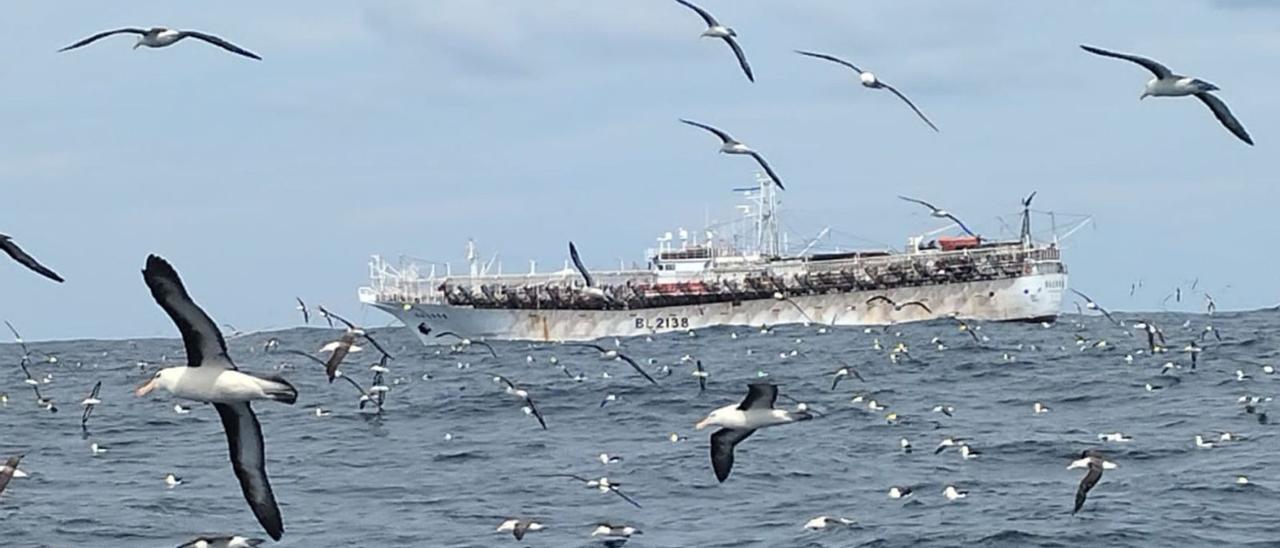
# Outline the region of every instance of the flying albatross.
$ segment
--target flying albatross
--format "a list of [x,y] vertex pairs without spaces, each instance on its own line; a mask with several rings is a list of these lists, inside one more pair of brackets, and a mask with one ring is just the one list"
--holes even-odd
[[641,368],[635,360],[626,355],[619,352],[615,349],[607,349],[602,346],[592,343],[571,343],[564,346],[569,346],[591,348],[599,351],[602,359],[625,361],[636,371],[652,384],[657,385],[657,381],[649,374]]
[[904,196],[898,196],[902,200],[922,205],[931,210],[930,216],[937,218],[944,218],[949,219],[957,224],[968,235],[976,237],[976,234],[969,230],[965,224],[947,210],[939,208],[925,201]]
[[1072,287],[1071,291],[1085,300],[1086,304],[1085,308],[1089,310],[1095,310],[1101,313],[1110,321],[1118,325],[1123,325],[1122,323],[1114,319],[1107,310],[1104,309],[1088,296],[1077,290]]
[[24,455],[16,455],[18,456],[9,457],[0,468],[0,494],[2,494],[10,481],[18,472],[18,466]]
[[1139,100],[1149,96],[1156,97],[1179,97],[1193,95],[1202,101],[1213,113],[1223,126],[1241,140],[1252,146],[1254,142],[1242,124],[1237,120],[1223,101],[1210,92],[1220,90],[1216,85],[1197,78],[1175,74],[1169,68],[1154,60],[1140,56],[1110,51],[1082,44],[1081,49],[1093,54],[1125,60],[1138,64],[1153,73],[1155,77],[1147,82]]
[[0,234],[0,250],[7,254],[15,261],[33,271],[47,278],[60,283],[65,281],[62,277],[52,270],[46,267],[24,251],[14,242],[10,236],[4,234]]
[[704,21],[708,28],[702,33],[701,37],[710,37],[723,39],[733,51],[743,71],[749,80],[754,82],[754,75],[743,51],[736,40],[737,34],[735,30],[720,23],[715,17],[705,10],[685,0],[675,0],[679,3],[695,11]]
[[929,127],[938,132],[938,128],[926,117],[922,111],[903,94],[892,86],[878,79],[872,72],[863,70],[849,62],[831,55],[814,52],[795,50],[799,54],[832,62],[851,69],[859,74],[861,85],[871,89],[887,89],[908,105]]
[[585,286],[581,291],[581,293],[594,296],[606,300],[610,300],[609,296],[601,288],[596,285],[595,281],[583,263],[576,248],[575,244],[571,241],[569,245],[570,256],[576,269],[584,279]]
[[1100,480],[1105,469],[1113,469],[1117,467],[1115,463],[1104,460],[1099,452],[1092,450],[1086,450],[1081,453],[1081,458],[1072,462],[1067,469],[1087,468],[1087,472],[1079,484],[1075,498],[1072,514],[1079,512],[1086,501],[1088,493]]
[[160,48],[170,46],[186,38],[195,38],[236,54],[256,60],[262,60],[260,56],[216,36],[196,31],[171,29],[162,27],[155,27],[148,29],[134,28],[130,27],[101,32],[58,50],[64,52],[82,47],[104,38],[119,34],[134,34],[139,36],[132,49],[144,46],[151,48]]
[[777,385],[765,383],[753,383],[748,385],[748,393],[740,404],[733,404],[714,410],[704,419],[695,424],[695,428],[701,430],[709,426],[721,426],[711,437],[711,459],[714,472],[719,482],[723,482],[729,477],[734,461],[734,449],[736,445],[753,434],[757,429],[812,419],[813,415],[802,411],[791,411],[773,408],[778,395]]
[[780,189],[785,190],[785,186],[763,156],[743,143],[735,139],[727,133],[719,129],[709,125],[686,119],[679,119],[682,123],[703,129],[719,137],[722,142],[721,153],[729,154],[748,155],[755,159],[759,165]]
[[267,476],[261,427],[250,405],[251,400],[271,400],[289,404],[296,403],[297,390],[283,378],[240,372],[229,356],[224,338],[214,322],[189,296],[178,274],[167,261],[151,254],[142,275],[155,300],[176,325],[181,334],[187,357],[187,365],[162,369],[135,391],[139,398],[160,387],[180,398],[213,404],[221,419],[228,441],[231,462],[245,497],[258,520],[272,539],[279,540],[284,532],[281,514]]

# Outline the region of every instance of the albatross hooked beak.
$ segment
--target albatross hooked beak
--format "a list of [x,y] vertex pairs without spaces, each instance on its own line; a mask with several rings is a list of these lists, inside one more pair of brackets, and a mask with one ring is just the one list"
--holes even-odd
[[158,379],[154,377],[140,385],[135,391],[136,397],[141,397],[145,396],[158,387]]
[[710,415],[695,424],[695,430],[701,430],[712,424]]

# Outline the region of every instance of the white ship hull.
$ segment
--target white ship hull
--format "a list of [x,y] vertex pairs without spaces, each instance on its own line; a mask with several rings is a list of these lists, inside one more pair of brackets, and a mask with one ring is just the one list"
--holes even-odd
[[[793,297],[789,300],[760,300],[626,310],[556,310],[475,308],[442,304],[386,303],[362,294],[363,301],[395,316],[426,344],[450,343],[451,339],[436,339],[439,332],[452,332],[477,340],[584,341],[610,337],[627,337],[721,326],[754,326],[805,323],[854,326],[923,321],[951,316],[984,321],[1051,321],[1059,314],[1068,277],[1065,273],[1040,273],[1013,278]],[[868,306],[865,301],[879,294],[900,303],[914,300],[928,303],[931,313],[913,305],[898,311],[881,301]]]

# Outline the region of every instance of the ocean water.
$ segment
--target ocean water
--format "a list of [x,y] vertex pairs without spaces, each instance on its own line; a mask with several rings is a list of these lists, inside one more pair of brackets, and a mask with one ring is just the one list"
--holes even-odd
[[[231,338],[231,354],[242,369],[285,374],[301,391],[297,404],[255,403],[266,436],[268,468],[287,528],[281,546],[601,546],[588,535],[598,521],[630,524],[643,531],[628,547],[1055,546],[1274,546],[1280,543],[1280,484],[1276,427],[1243,410],[1241,396],[1271,397],[1280,383],[1262,367],[1276,362],[1280,318],[1274,311],[1204,315],[1153,314],[1168,337],[1168,354],[1146,355],[1143,332],[1111,326],[1099,317],[1064,316],[1058,324],[981,324],[982,346],[947,321],[879,329],[781,326],[766,334],[746,326],[623,340],[622,349],[660,379],[652,387],[622,362],[603,361],[595,351],[552,344],[496,343],[497,360],[477,345],[460,353],[421,346],[399,327],[375,331],[393,353],[385,413],[358,410],[355,391],[345,383],[327,383],[319,367],[299,357],[261,349],[274,336],[282,347],[314,351],[338,333],[328,329],[297,329]],[[0,410],[0,455],[27,452],[21,468],[30,474],[0,494],[0,546],[175,546],[201,533],[233,533],[266,538],[244,501],[228,462],[226,443],[214,409],[197,403],[180,415],[167,393],[136,399],[130,391],[164,363],[181,363],[180,340],[36,342],[34,373],[62,410],[54,415],[35,405],[18,364],[17,345],[0,344],[0,388],[10,399]],[[747,383],[764,380],[824,415],[812,421],[762,430],[738,446],[736,466],[728,482],[717,484],[708,460],[708,432],[692,429],[706,411],[741,400]],[[1082,472],[1065,466],[1088,448],[1099,448],[1120,467],[1106,472],[1079,515],[1069,513]],[[550,426],[545,432],[489,374],[504,374],[528,389]],[[608,477],[644,507],[640,508],[555,474]],[[535,517],[547,526],[520,542],[493,530],[507,516]],[[967,437],[981,457],[966,461],[953,449],[934,455],[934,447],[946,435]],[[104,401],[81,433],[79,402],[100,379]],[[1208,336],[1195,371],[1182,348],[1212,322],[1224,340]],[[369,386],[372,348],[349,359],[343,371]],[[809,532],[802,524],[819,514],[853,519],[851,527]],[[850,378],[830,389],[838,358],[858,368],[867,382]],[[1207,450],[1193,446],[1196,433],[1215,440],[1225,430],[1245,437]],[[687,354],[701,360],[712,376],[701,396]],[[912,485],[915,495],[903,501],[886,497],[891,485]],[[967,498],[949,503],[941,494],[948,483],[970,492]],[[851,401],[858,393],[889,407],[877,413]],[[1118,431],[1133,437],[1130,443],[1102,443],[1096,435]],[[912,357],[892,363],[888,351],[902,341]],[[586,380],[575,381],[550,362],[552,357]],[[171,471],[185,482],[170,490],[162,478]],[[955,406],[951,418],[931,410],[938,404]],[[606,466],[597,459],[602,452],[624,459]],[[915,446],[909,455],[898,448],[904,436]],[[1050,407],[1049,413],[1033,414],[1035,401]],[[1182,367],[1161,375],[1167,361]],[[94,441],[107,452],[91,455]]]

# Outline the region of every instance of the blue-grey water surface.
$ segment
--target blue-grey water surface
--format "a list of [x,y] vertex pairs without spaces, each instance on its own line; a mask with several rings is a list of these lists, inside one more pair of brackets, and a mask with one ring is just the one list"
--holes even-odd
[[[745,326],[623,340],[624,350],[657,376],[672,368],[653,388],[621,362],[602,361],[594,351],[551,344],[495,343],[498,360],[476,345],[460,353],[422,346],[398,327],[375,331],[395,355],[384,416],[356,409],[355,391],[345,383],[328,384],[318,366],[295,355],[262,352],[263,341],[278,336],[282,347],[315,351],[338,332],[325,329],[298,329],[230,338],[231,354],[242,370],[283,373],[301,391],[297,404],[255,403],[266,436],[268,467],[287,527],[281,546],[599,547],[589,534],[597,520],[631,524],[643,531],[628,547],[1056,546],[1280,546],[1280,478],[1275,427],[1244,411],[1238,397],[1272,397],[1280,377],[1264,374],[1263,365],[1276,364],[1280,314],[1264,311],[1211,316],[1155,314],[1169,338],[1167,355],[1123,357],[1147,345],[1142,332],[1111,326],[1099,317],[1066,316],[1057,324],[982,324],[983,347],[946,321],[871,329],[782,326],[767,334]],[[33,376],[53,378],[42,387],[62,408],[54,415],[35,405],[21,373],[17,345],[0,345],[0,388],[10,399],[0,411],[0,455],[27,452],[21,468],[31,477],[14,480],[0,497],[0,546],[175,546],[199,533],[226,532],[266,538],[247,507],[228,463],[226,443],[215,411],[200,403],[181,416],[167,392],[136,399],[131,390],[163,363],[181,364],[181,342],[173,340],[35,342]],[[708,461],[708,432],[691,428],[708,410],[741,400],[747,383],[762,377],[826,415],[813,421],[762,430],[739,446],[736,468],[726,484],[717,484]],[[1078,516],[1069,513],[1081,471],[1065,469],[1080,450],[1101,447],[1120,468],[1107,471]],[[545,432],[487,374],[505,374],[529,390],[550,424]],[[643,505],[641,509],[553,474],[609,477]],[[507,516],[535,516],[548,527],[519,541],[493,530]],[[1181,348],[1212,322],[1225,340],[1207,339],[1196,371]],[[965,462],[954,450],[935,455],[932,448],[946,435],[966,437],[981,456]],[[79,402],[100,379],[103,401],[82,436]],[[854,527],[809,532],[802,524],[819,514],[855,519]],[[348,361],[343,370],[369,386],[372,347]],[[859,368],[867,383],[849,379],[830,391],[836,356]],[[707,393],[700,396],[686,354],[702,360],[711,374]],[[1225,430],[1245,439],[1197,450],[1194,435],[1214,440]],[[904,502],[885,495],[892,485],[914,485],[916,495]],[[1096,435],[1119,431],[1134,437],[1130,444],[1102,444]],[[968,498],[950,503],[940,494],[947,483],[969,491]],[[891,363],[888,351],[904,341],[914,359]],[[862,393],[889,407],[876,413],[850,399]],[[578,383],[551,364],[551,356],[588,378]],[[185,480],[170,490],[162,479],[171,471]],[[955,406],[953,418],[931,411],[939,403]],[[601,452],[624,457],[618,464],[600,464]],[[903,436],[916,446],[910,455],[898,449]],[[1052,409],[1043,415],[1031,412],[1036,401]],[[1161,376],[1166,361],[1184,366]],[[107,451],[91,456],[92,441]],[[619,398],[601,409],[609,392]],[[1145,383],[1169,387],[1151,392]]]

